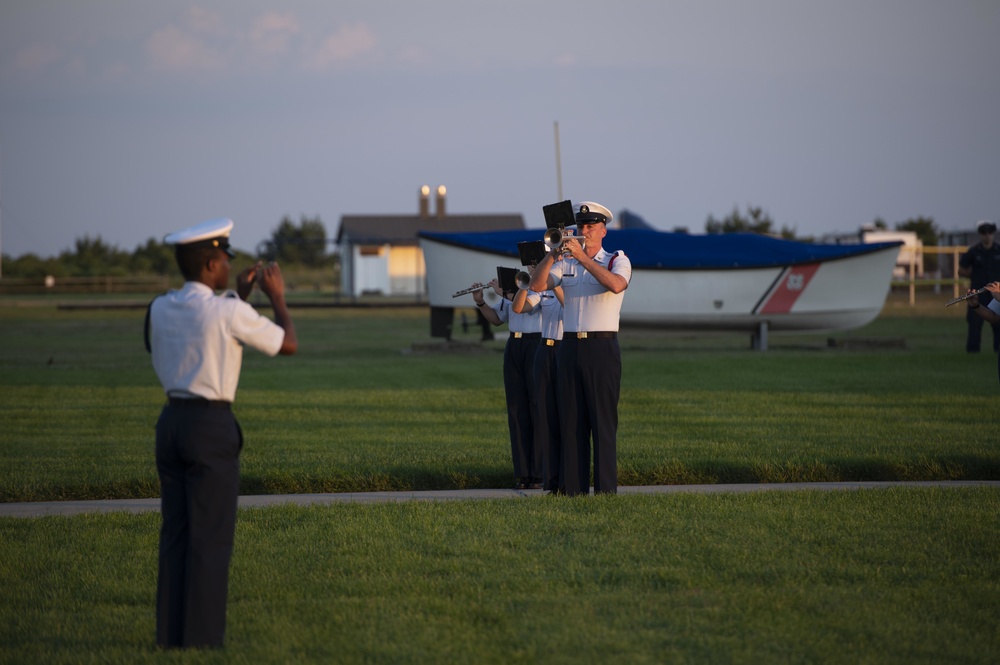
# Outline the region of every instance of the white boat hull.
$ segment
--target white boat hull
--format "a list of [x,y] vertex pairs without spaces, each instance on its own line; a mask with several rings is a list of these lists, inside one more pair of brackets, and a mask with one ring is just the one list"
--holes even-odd
[[[621,322],[627,324],[690,330],[759,330],[763,323],[771,332],[792,331],[816,332],[854,329],[865,325],[877,317],[885,303],[898,251],[896,246],[839,258],[789,266],[750,268],[685,269],[635,269],[622,305]],[[420,237],[426,265],[428,294],[431,307],[472,307],[472,295],[453,297],[455,292],[495,278],[497,266],[521,269],[518,261],[512,257]]]

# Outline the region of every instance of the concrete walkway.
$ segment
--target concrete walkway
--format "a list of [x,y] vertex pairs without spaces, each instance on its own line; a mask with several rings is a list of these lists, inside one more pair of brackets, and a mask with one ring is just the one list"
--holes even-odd
[[[239,508],[262,507],[289,504],[303,505],[349,503],[377,503],[397,501],[437,501],[483,499],[515,499],[545,496],[541,490],[486,489],[432,491],[273,495],[252,495],[239,497]],[[874,489],[903,486],[908,487],[943,488],[1000,487],[1000,481],[927,481],[923,482],[843,482],[821,483],[672,485],[619,487],[619,494],[733,493],[776,491],[820,490],[824,491]],[[0,503],[0,517],[36,517],[52,515],[70,516],[87,513],[126,512],[136,513],[159,512],[160,498],[145,499],[102,500],[47,502]]]

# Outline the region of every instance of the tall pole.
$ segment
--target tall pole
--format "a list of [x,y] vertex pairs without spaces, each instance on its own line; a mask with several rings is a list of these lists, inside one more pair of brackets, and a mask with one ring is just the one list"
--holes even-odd
[[563,192],[561,170],[561,164],[558,121],[554,121],[555,150],[557,185],[557,200],[563,200]]

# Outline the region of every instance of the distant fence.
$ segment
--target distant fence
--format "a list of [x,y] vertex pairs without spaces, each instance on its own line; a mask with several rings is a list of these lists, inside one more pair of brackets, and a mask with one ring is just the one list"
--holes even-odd
[[[166,276],[151,276],[143,277],[131,276],[67,277],[57,278],[50,276],[43,278],[0,278],[0,295],[23,295],[89,293],[93,294],[162,293],[170,288],[170,278]],[[896,265],[906,268],[907,279],[894,279],[891,283],[892,287],[909,289],[909,305],[915,305],[917,288],[924,290],[931,289],[935,294],[950,290],[952,298],[962,295],[969,286],[968,279],[958,275],[959,257],[969,249],[965,246],[922,246],[915,252],[909,252],[909,265]],[[932,254],[943,255],[936,272],[918,275],[917,267],[923,261],[919,254]],[[295,290],[290,283],[289,290]]]
[[[904,280],[894,280],[891,284],[895,287],[909,287],[909,304],[913,307],[916,303],[916,294],[917,288],[929,287],[936,293],[940,293],[944,289],[950,288],[952,298],[956,298],[969,287],[968,278],[961,277],[958,272],[960,256],[968,250],[968,246],[923,246],[915,252],[909,252],[909,265],[907,270],[908,278]],[[921,276],[917,275],[918,255],[922,253],[944,255],[948,260],[939,262],[939,268],[936,274],[925,274]],[[943,277],[946,271],[951,277]]]
[[111,276],[95,277],[63,277],[59,278],[48,276],[44,278],[0,278],[0,295],[23,295],[86,293],[118,294],[133,293],[158,293],[168,290],[170,283],[170,278],[166,276],[137,277],[133,276],[115,277]]

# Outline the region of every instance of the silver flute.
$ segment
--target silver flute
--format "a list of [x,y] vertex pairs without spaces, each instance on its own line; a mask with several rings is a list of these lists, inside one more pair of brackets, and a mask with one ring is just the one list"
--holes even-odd
[[973,292],[971,292],[963,296],[958,297],[951,300],[945,304],[946,307],[967,300],[971,298],[988,292],[988,288],[983,288]]
[[487,288],[490,288],[488,284],[481,286],[474,286],[454,293],[452,297],[457,297],[478,291],[481,291]]

